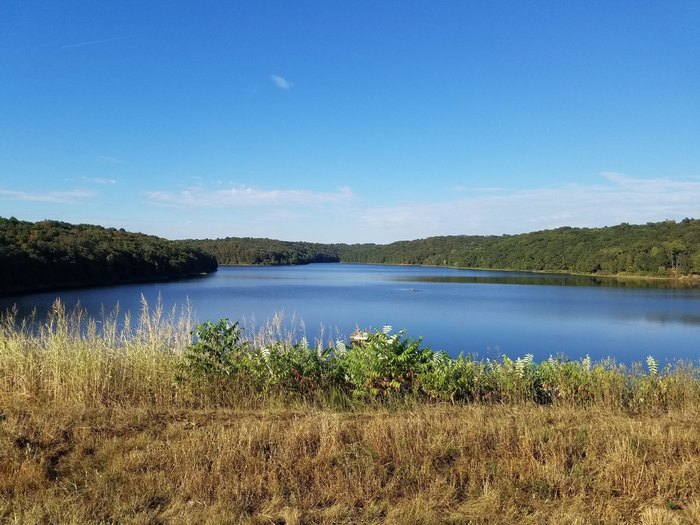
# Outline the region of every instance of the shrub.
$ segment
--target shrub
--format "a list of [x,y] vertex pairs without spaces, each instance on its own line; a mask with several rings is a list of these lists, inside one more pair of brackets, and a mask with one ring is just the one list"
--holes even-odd
[[304,394],[316,393],[320,389],[342,388],[343,382],[341,370],[338,364],[334,348],[330,346],[325,349],[321,347],[313,348],[309,346],[305,337],[301,341],[288,348],[284,344],[274,343],[262,349],[262,358],[268,374],[268,387],[278,388],[288,392],[294,392]]
[[242,340],[242,330],[237,322],[232,324],[228,319],[222,319],[215,323],[208,321],[197,325],[192,334],[194,341],[187,349],[184,355],[183,371],[191,377],[202,378],[233,378],[239,375],[241,371],[250,369],[252,364],[250,352],[251,346],[249,342]]
[[391,327],[385,326],[383,330],[370,333],[367,340],[352,347],[344,357],[343,364],[349,381],[352,385],[354,395],[361,398],[368,397],[387,396],[392,393],[402,393],[415,392],[419,384],[417,377],[421,371],[432,358],[433,352],[428,348],[421,348],[421,339],[416,340],[405,337],[403,330],[391,335]]
[[[178,383],[189,388],[182,391],[187,399],[228,403],[248,399],[254,402],[277,398],[305,399],[345,408],[353,405],[349,395],[359,401],[416,400],[462,402],[518,403],[596,405],[635,410],[664,409],[691,405],[700,401],[700,373],[693,364],[659,367],[654,359],[647,359],[646,371],[640,363],[629,368],[609,360],[593,364],[589,357],[574,362],[563,357],[553,357],[537,363],[531,354],[514,360],[505,355],[496,360],[476,360],[469,356],[453,358],[444,352],[421,346],[423,340],[406,337],[403,330],[393,334],[390,327],[368,334],[367,341],[348,347],[341,340],[324,348],[321,344],[311,347],[304,336],[302,340],[246,337],[238,324],[223,320],[198,324],[191,334],[192,340],[183,353],[172,354],[169,359],[179,367]],[[53,346],[62,335],[57,330],[50,338]]]

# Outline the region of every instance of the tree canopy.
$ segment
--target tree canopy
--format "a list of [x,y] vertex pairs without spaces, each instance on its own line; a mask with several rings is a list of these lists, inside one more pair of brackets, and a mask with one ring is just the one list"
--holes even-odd
[[35,223],[10,219],[0,218],[0,294],[10,294],[69,287],[90,286],[173,279],[214,271],[217,267],[216,259],[212,255],[182,243],[137,233],[91,225],[72,225],[68,223],[48,220]]
[[89,225],[73,225],[56,221],[29,222],[0,218],[0,293],[7,294],[58,288],[172,279],[213,271],[219,264],[282,265],[333,262],[424,265],[589,274],[676,277],[700,273],[700,220],[691,219],[634,225],[624,223],[616,226],[599,228],[560,228],[516,235],[490,236],[442,236],[385,244],[327,244],[254,238],[235,238],[170,241],[158,237]]
[[411,264],[532,271],[542,271],[608,275],[628,274],[632,275],[669,277],[694,274],[700,274],[700,220],[686,219],[680,222],[670,221],[640,225],[623,224],[601,228],[575,228],[567,227],[516,235],[490,236],[447,236],[397,242],[386,245],[353,245],[340,249],[341,261],[354,262],[394,264]]
[[496,236],[441,236],[382,245],[372,244],[322,244],[249,238],[230,238],[187,242],[214,255],[220,264],[258,264],[262,265],[299,264],[314,262],[343,262],[385,264],[407,264],[532,271],[541,271],[605,275],[674,276],[700,274],[700,220],[686,219],[679,222],[667,221],[642,225],[621,224],[616,226],[599,228],[576,228],[566,227],[523,234]]
[[236,265],[296,265],[312,263],[340,262],[339,248],[335,245],[303,242],[282,241],[264,238],[242,238],[228,237],[221,239],[211,239],[182,241],[189,245],[205,251],[215,256],[219,264]]

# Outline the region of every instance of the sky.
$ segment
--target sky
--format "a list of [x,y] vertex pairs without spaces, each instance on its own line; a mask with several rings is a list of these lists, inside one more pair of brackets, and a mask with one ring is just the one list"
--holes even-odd
[[186,1],[1,0],[0,5],[0,216],[32,221],[51,219],[121,228],[170,238],[263,237],[321,242],[388,242],[438,235],[502,235],[566,226],[589,227],[700,217],[700,1],[506,1],[448,0]]

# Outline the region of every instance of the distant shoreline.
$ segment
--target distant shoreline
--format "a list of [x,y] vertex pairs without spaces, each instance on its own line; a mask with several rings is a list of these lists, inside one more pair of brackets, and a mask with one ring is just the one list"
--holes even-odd
[[311,264],[330,264],[361,265],[385,267],[390,266],[426,268],[442,268],[458,270],[496,272],[519,273],[541,275],[549,275],[596,278],[608,280],[645,281],[676,283],[683,283],[690,287],[700,286],[700,275],[662,276],[657,276],[626,274],[591,274],[571,272],[540,270],[524,270],[478,267],[468,267],[401,263],[380,263],[345,261],[335,261],[333,262],[318,262],[267,264],[240,264],[220,263],[219,267],[261,268],[266,267],[272,268],[279,267],[307,266]]

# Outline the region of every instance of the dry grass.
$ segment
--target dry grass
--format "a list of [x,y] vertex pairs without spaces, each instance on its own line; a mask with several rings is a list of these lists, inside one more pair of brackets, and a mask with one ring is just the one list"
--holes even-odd
[[61,302],[56,302],[45,323],[27,322],[19,326],[12,316],[4,317],[0,323],[0,403],[23,399],[40,403],[78,403],[90,406],[129,404],[168,405],[179,402],[182,393],[174,388],[174,379],[183,349],[190,343],[191,318],[187,310],[164,312],[160,304],[151,309],[144,301],[141,315],[134,321],[128,316],[120,316],[118,311],[107,314],[98,320],[86,317],[81,309],[66,312]]
[[421,407],[411,410],[344,413],[320,410],[165,410],[159,409],[14,406],[4,408],[0,425],[0,521],[10,523],[578,523],[700,524],[700,410],[633,417],[619,412],[566,407],[469,405]]
[[679,373],[663,383],[644,382],[677,391],[672,402],[621,405],[606,400],[538,406],[530,402],[449,405],[410,401],[387,408],[367,406],[341,411],[329,403],[246,396],[233,388],[224,396],[181,387],[173,381],[190,337],[188,317],[146,309],[133,330],[121,330],[113,317],[95,321],[67,315],[57,306],[53,316],[40,330],[19,330],[7,320],[0,328],[0,523],[301,523],[646,524],[700,524],[700,408],[696,376]]

